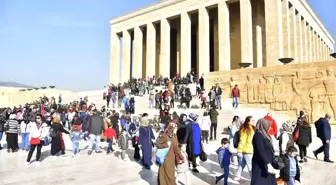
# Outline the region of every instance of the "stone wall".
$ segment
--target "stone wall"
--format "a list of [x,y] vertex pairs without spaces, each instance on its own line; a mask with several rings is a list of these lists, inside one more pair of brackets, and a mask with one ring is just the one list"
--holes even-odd
[[69,102],[74,100],[78,97],[77,93],[69,91],[54,89],[49,89],[41,90],[43,89],[27,91],[29,90],[19,92],[21,88],[4,87],[0,87],[0,108],[5,107],[10,107],[15,106],[22,105],[26,103],[30,103],[34,101],[39,99],[39,97],[43,97],[44,95],[48,97],[50,97],[54,96],[57,102],[59,94],[61,94],[63,99],[63,102]]
[[240,69],[228,71],[210,72],[205,80],[206,89],[217,83],[222,87],[223,93],[223,98],[229,98],[231,90],[236,83],[238,85],[241,93],[240,102],[244,106],[250,106],[267,108],[272,110],[286,113],[290,116],[295,117],[301,109],[303,110],[312,122],[316,120],[327,112],[332,113],[334,122],[336,115],[336,80],[335,76],[336,66],[336,62],[321,62],[301,64],[293,64],[278,66],[255,68]]

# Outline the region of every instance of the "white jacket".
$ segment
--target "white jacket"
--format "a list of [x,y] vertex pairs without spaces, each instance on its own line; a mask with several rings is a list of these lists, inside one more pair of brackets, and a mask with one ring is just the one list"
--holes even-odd
[[37,126],[36,122],[30,122],[31,126],[31,132],[30,130],[29,141],[32,138],[40,138],[42,140],[46,137],[48,137],[49,133],[49,128],[47,124],[46,123],[42,123],[42,125],[39,129]]
[[23,122],[20,124],[20,127],[21,133],[30,133],[31,131],[31,122],[30,122],[27,124]]
[[205,116],[202,118],[201,129],[201,130],[208,131],[210,130],[211,123],[210,116]]

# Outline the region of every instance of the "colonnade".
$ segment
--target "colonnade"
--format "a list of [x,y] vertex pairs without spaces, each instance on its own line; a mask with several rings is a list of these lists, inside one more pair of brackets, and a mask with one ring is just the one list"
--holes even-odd
[[[131,77],[138,78],[159,75],[170,77],[173,71],[184,75],[192,70],[192,63],[196,63],[196,73],[201,74],[206,74],[211,71],[219,71],[237,69],[237,63],[252,63],[251,67],[258,67],[280,65],[278,59],[285,57],[295,58],[293,63],[304,63],[330,60],[331,46],[324,38],[328,38],[320,27],[324,26],[315,22],[312,13],[304,9],[300,0],[279,0],[275,1],[265,0],[240,0],[239,2],[223,1],[209,1],[207,5],[202,4],[192,10],[182,12],[173,16],[159,18],[155,21],[145,22],[131,28],[129,27],[122,30],[116,30],[111,24],[110,82],[115,83],[127,81]],[[171,46],[171,29],[177,29],[177,48],[172,51]],[[193,52],[193,25],[197,25],[196,36],[196,53]],[[176,52],[176,66],[172,66],[172,52]],[[211,30],[214,30],[213,41],[209,40]],[[172,24],[173,19],[179,19],[178,26]],[[234,6],[238,6],[239,14],[235,14]],[[215,8],[216,12],[213,16],[210,11]],[[197,13],[197,20],[191,17]],[[211,70],[209,64],[213,65]],[[210,55],[214,55],[213,60]]]

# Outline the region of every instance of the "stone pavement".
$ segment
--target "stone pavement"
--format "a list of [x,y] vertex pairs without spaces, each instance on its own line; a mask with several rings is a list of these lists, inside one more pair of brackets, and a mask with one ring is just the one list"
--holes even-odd
[[[55,159],[50,157],[50,146],[42,148],[42,152],[43,160],[39,165],[33,161],[27,168],[24,163],[27,157],[27,152],[22,151],[8,154],[5,149],[0,151],[0,185],[19,185],[23,184],[32,185],[40,185],[44,184],[57,185],[76,185],[80,184],[87,185],[143,185],[148,184],[153,185],[157,184],[156,182],[158,167],[153,165],[151,171],[145,170],[136,162],[132,161],[133,152],[132,148],[126,152],[131,156],[129,161],[125,162],[112,155],[107,157],[106,153],[87,155],[87,142],[82,142],[80,146],[82,151],[79,157],[72,158],[71,153],[72,146],[68,137],[65,136],[65,142],[67,150],[65,156],[60,156]],[[217,163],[217,157],[214,152],[220,144],[219,141],[222,137],[227,137],[227,135],[221,135],[220,132],[230,124],[233,115],[237,114],[244,118],[247,115],[252,114],[256,120],[266,114],[267,110],[255,109],[244,109],[232,110],[230,107],[230,102],[223,102],[223,106],[225,110],[220,111],[219,126],[218,131],[217,141],[210,142],[205,148],[209,159],[205,162],[198,161],[200,174],[192,174],[191,180],[193,184],[201,185],[214,184],[214,177],[220,175],[221,171]],[[302,165],[303,172],[301,177],[303,185],[314,185],[318,184],[331,185],[335,185],[336,179],[336,168],[335,164],[328,164],[312,158],[312,151],[321,145],[320,140],[315,137],[315,131],[313,131],[314,135],[313,142],[308,149],[309,162]],[[147,105],[148,96],[141,98],[136,98],[136,113],[149,112],[151,116],[158,113],[154,110],[148,110]],[[89,100],[95,102],[98,108],[105,103],[101,99],[101,94],[97,94],[89,96]],[[233,175],[237,167],[232,164],[231,168],[229,184],[239,184],[233,180]],[[180,109],[176,109],[177,113],[190,112],[202,113],[205,110],[194,109],[190,110]],[[333,149],[335,148],[334,136],[331,142],[331,159],[336,159],[336,154]],[[245,169],[243,176],[247,180],[242,185],[249,185],[248,174]],[[286,118],[277,117],[278,124]],[[336,127],[332,127],[332,133],[336,133]],[[193,104],[199,104],[198,100],[193,100]],[[5,136],[0,143],[5,144]],[[323,159],[323,154],[321,154],[319,159]],[[223,184],[222,180],[217,184]],[[35,157],[35,152],[33,158]]]

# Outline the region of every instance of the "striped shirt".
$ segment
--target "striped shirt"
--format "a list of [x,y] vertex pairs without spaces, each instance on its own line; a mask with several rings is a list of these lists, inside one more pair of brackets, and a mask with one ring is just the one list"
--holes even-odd
[[20,126],[18,122],[19,121],[13,120],[9,120],[5,123],[4,127],[6,131],[6,133],[12,133],[16,134],[20,133]]

